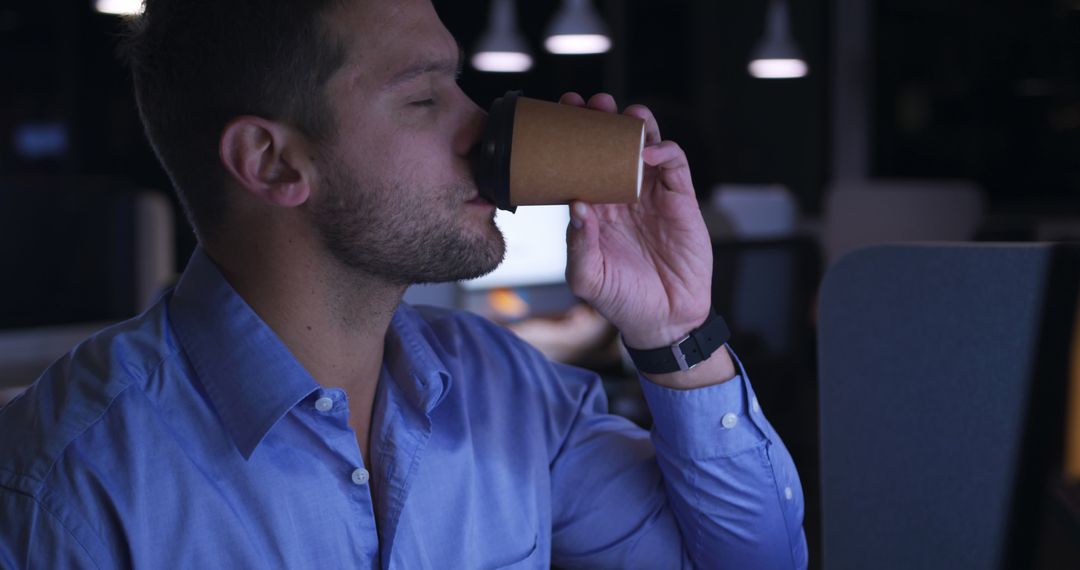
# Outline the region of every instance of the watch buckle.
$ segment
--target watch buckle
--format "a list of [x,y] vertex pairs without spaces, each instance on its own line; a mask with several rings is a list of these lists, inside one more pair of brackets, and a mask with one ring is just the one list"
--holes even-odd
[[691,338],[691,335],[688,335],[670,346],[673,355],[679,368],[679,371],[687,371],[694,367],[697,363],[693,366],[689,365],[687,361],[686,356],[681,347],[682,344]]

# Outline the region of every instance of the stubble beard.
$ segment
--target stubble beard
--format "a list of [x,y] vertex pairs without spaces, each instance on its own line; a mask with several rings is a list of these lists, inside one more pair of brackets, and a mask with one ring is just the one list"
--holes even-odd
[[493,218],[483,222],[483,227],[470,228],[465,225],[478,222],[463,219],[466,214],[464,200],[473,190],[467,182],[441,187],[423,203],[423,194],[409,189],[403,183],[361,179],[339,162],[330,162],[323,180],[323,189],[309,207],[312,219],[327,252],[343,266],[383,280],[394,285],[447,282],[475,278],[491,272],[500,264],[505,254],[505,241]]

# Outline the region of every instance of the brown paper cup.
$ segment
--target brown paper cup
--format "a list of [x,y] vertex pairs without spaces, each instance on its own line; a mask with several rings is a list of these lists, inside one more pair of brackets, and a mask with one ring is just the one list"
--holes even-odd
[[643,167],[641,155],[644,143],[644,121],[637,118],[526,98],[511,92],[493,103],[477,163],[477,181],[481,194],[501,208],[512,211],[519,205],[563,204],[578,200],[594,203],[633,203],[639,199]]

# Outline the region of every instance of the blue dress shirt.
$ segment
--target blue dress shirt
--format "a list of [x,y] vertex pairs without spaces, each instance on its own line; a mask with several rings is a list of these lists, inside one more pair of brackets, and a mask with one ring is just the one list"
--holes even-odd
[[349,424],[346,392],[318,384],[234,290],[203,251],[197,250],[178,285],[143,315],[94,335],[52,366],[29,390],[0,411],[0,568],[309,568],[458,569],[574,567],[787,569],[806,567],[802,488],[790,455],[760,410],[745,374],[727,383],[690,391],[670,390],[640,379],[656,424],[651,434],[608,412],[601,384],[595,374],[552,362],[502,328],[471,314],[401,305],[392,318],[373,412],[370,459],[362,457]]

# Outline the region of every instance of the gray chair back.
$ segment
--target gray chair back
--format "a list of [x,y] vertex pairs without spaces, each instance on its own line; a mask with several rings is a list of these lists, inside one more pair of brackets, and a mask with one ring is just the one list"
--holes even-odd
[[1030,568],[1036,546],[1047,481],[1061,464],[1069,344],[1075,316],[1080,267],[1075,246],[1043,244],[952,245],[880,245],[854,252],[838,262],[825,276],[820,297],[819,338],[823,559],[826,570],[953,569]]

